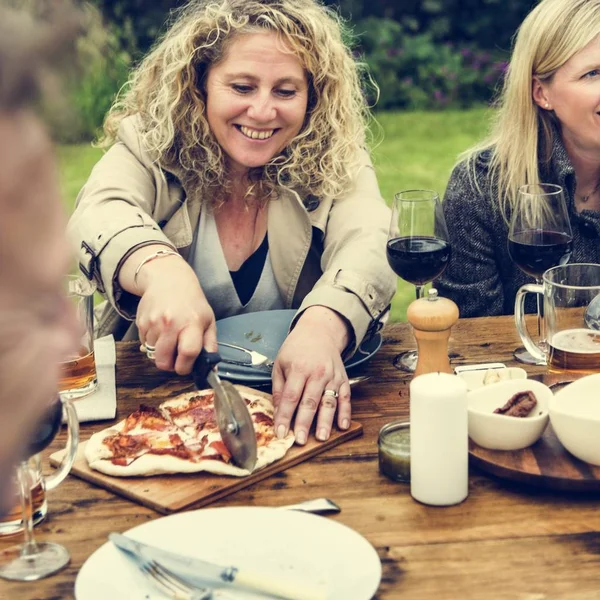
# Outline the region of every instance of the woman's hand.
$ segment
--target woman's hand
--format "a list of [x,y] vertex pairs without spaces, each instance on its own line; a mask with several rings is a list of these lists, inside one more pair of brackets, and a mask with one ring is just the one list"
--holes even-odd
[[138,286],[141,296],[137,311],[136,322],[139,332],[141,342],[155,348],[154,357],[157,367],[164,370],[174,370],[181,375],[190,373],[196,358],[203,347],[210,351],[217,351],[216,323],[214,314],[204,295],[194,271],[180,256],[167,256],[148,263],[141,269]]
[[274,427],[279,439],[287,434],[295,411],[294,431],[297,443],[302,445],[306,443],[312,422],[317,412],[316,438],[323,441],[329,438],[336,411],[338,428],[349,429],[351,414],[350,387],[341,355],[349,340],[348,327],[342,317],[331,309],[321,306],[314,306],[306,310],[281,347],[273,369],[272,380],[272,392],[276,410]]

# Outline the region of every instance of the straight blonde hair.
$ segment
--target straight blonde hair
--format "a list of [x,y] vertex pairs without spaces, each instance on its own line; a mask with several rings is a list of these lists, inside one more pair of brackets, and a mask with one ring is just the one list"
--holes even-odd
[[475,177],[476,159],[483,151],[491,151],[491,157],[488,184],[491,189],[496,189],[496,199],[505,219],[515,204],[519,187],[524,184],[540,184],[539,167],[550,162],[554,138],[559,124],[553,112],[540,108],[534,103],[532,95],[533,78],[537,77],[544,82],[550,82],[558,69],[600,34],[600,0],[542,0],[528,15],[516,33],[513,52],[501,94],[495,105],[497,111],[488,137],[461,155],[458,162],[466,160],[473,180],[477,182]]

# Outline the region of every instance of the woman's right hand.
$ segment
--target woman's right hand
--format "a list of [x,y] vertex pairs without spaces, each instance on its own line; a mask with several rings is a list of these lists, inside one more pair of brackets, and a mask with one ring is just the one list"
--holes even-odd
[[142,343],[155,347],[154,359],[157,367],[163,370],[174,370],[181,375],[190,374],[196,358],[203,347],[210,351],[217,351],[217,341],[215,316],[201,288],[196,275],[190,266],[180,256],[167,256],[145,263],[138,275],[137,287],[141,296],[137,311],[136,322]]

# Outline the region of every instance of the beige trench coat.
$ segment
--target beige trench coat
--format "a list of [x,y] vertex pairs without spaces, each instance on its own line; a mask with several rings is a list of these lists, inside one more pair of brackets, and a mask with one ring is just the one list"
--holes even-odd
[[[334,309],[348,320],[353,332],[353,341],[347,351],[353,351],[367,333],[371,333],[380,327],[396,287],[396,278],[387,263],[385,249],[390,212],[380,195],[373,167],[365,151],[352,192],[338,199],[324,198],[307,203],[294,191],[281,189],[277,198],[270,203],[268,215],[268,242],[274,275],[286,307],[299,309],[295,321],[308,306],[321,305]],[[137,117],[128,117],[121,123],[118,140],[96,165],[77,199],[76,209],[69,223],[69,233],[77,248],[80,268],[90,279],[94,278],[108,301],[97,324],[96,335],[114,334],[117,339],[135,339],[137,332],[130,322],[134,319],[139,298],[122,290],[118,283],[119,268],[130,254],[141,246],[159,243],[175,249],[187,260],[198,224],[203,201],[193,190],[185,190],[176,174],[161,168],[141,145],[136,127]]]

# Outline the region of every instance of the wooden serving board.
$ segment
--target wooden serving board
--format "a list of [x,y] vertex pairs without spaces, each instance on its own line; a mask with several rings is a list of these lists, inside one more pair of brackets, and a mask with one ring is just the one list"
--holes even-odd
[[541,439],[531,446],[520,451],[501,451],[484,449],[469,439],[470,463],[496,476],[507,479],[540,487],[568,491],[600,491],[600,467],[589,464],[578,459],[569,453],[560,442],[549,423]]
[[[352,422],[350,428],[344,431],[333,430],[330,438],[324,442],[317,441],[312,434],[305,446],[292,446],[283,458],[246,477],[239,477],[216,475],[204,472],[193,474],[178,474],[143,477],[112,477],[90,469],[84,455],[86,442],[80,443],[71,474],[153,509],[163,514],[167,514],[204,506],[221,499],[256,482],[287,469],[346,441],[362,434],[363,429],[360,423]],[[61,450],[50,456],[50,461],[53,466],[59,465],[66,450]],[[245,388],[249,392],[271,398],[270,394],[241,386],[236,386],[243,392]]]

